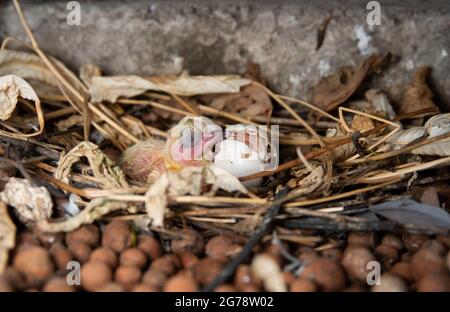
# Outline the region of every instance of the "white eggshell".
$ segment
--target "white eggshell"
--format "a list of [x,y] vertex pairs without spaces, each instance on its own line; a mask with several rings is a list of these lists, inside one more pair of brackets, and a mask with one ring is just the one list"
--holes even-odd
[[238,177],[248,176],[264,170],[263,164],[259,160],[257,152],[250,149],[245,143],[234,140],[224,140],[216,146],[217,153],[214,159],[214,165],[221,168]]

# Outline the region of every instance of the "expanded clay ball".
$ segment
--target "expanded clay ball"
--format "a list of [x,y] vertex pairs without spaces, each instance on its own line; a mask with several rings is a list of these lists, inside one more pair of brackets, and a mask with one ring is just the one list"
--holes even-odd
[[162,250],[160,242],[154,237],[153,236],[145,235],[140,235],[138,238],[138,242],[137,247],[145,253],[146,253],[148,257],[152,260],[154,260],[158,258],[162,255]]
[[182,271],[181,271],[167,280],[166,284],[164,286],[163,290],[166,292],[195,292],[199,290],[199,287],[196,281],[190,272]]
[[168,278],[167,275],[159,271],[152,269],[150,269],[143,274],[142,278],[142,282],[149,286],[158,290],[159,291],[162,289]]
[[449,275],[444,273],[445,274],[429,274],[420,279],[417,284],[417,291],[422,292],[450,292],[450,279]]
[[40,243],[38,239],[35,234],[34,234],[30,232],[26,231],[19,234],[18,235],[17,239],[16,246],[23,247],[25,247],[29,245],[40,246]]
[[294,280],[290,286],[290,291],[293,292],[314,292],[318,290],[316,285],[312,280],[305,278],[298,278]]
[[344,271],[339,263],[329,259],[323,258],[316,258],[310,265],[306,266],[302,273],[300,277],[309,279],[313,281],[321,288],[325,291],[337,291],[341,290],[345,287],[346,283],[346,279]]
[[54,267],[53,263],[51,260],[49,252],[44,248],[37,246],[33,246],[31,245],[26,248],[24,248],[18,251],[13,260],[13,266],[16,270],[24,275],[27,282],[35,283],[43,281],[50,277],[53,273]]
[[376,234],[375,232],[357,231],[353,231],[351,232],[350,232],[347,239],[348,245],[361,245],[365,246],[369,248],[374,248],[377,244],[377,239]]
[[157,292],[160,290],[144,283],[140,283],[133,287],[131,291],[136,292]]
[[63,244],[56,242],[50,247],[49,251],[58,270],[63,271],[67,270],[67,264],[71,261],[73,260],[72,254],[69,251]]
[[402,236],[402,240],[405,247],[408,251],[410,251],[414,252],[418,250],[422,243],[429,239],[429,236],[424,234],[403,233]]
[[431,251],[433,251],[439,254],[443,255],[447,252],[447,248],[441,241],[433,239],[423,242],[422,245],[421,244],[420,249],[427,249]]
[[197,255],[202,254],[205,247],[205,244],[202,236],[196,231],[192,229],[183,229],[181,232],[179,237],[175,237],[171,242],[171,248],[174,253],[178,254],[186,252],[191,252]]
[[105,227],[104,232],[102,238],[102,245],[112,250],[117,253],[120,253],[131,246],[133,233],[132,235],[131,227],[127,222],[120,220],[114,220]]
[[123,292],[124,290],[121,285],[117,284],[119,283],[112,282],[108,282],[106,285],[97,290],[97,292]]
[[5,281],[13,288],[17,290],[21,290],[25,288],[27,286],[26,283],[24,276],[16,269],[11,266],[7,266],[4,271],[0,277],[0,280],[4,280]]
[[319,258],[320,256],[313,248],[309,247],[300,247],[298,250],[299,253],[298,258],[303,265],[307,265],[311,263],[315,260]]
[[167,276],[171,276],[172,275],[180,268],[181,264],[179,260],[175,257],[173,257],[174,255],[167,254],[157,259],[151,263],[150,268],[151,269],[159,271],[163,273]]
[[392,234],[388,234],[384,236],[381,242],[381,245],[384,245],[391,246],[398,250],[399,251],[401,251],[404,247],[402,240],[397,236]]
[[86,262],[89,258],[90,255],[92,251],[92,248],[87,244],[81,241],[72,241],[68,247],[69,252],[73,255],[74,258],[82,263]]
[[358,282],[356,282],[351,285],[343,290],[343,292],[366,292],[367,290]]
[[115,274],[115,281],[119,284],[127,291],[131,290],[132,288],[140,282],[142,275],[142,273],[140,269],[134,266],[119,266],[116,271]]
[[233,242],[229,237],[223,235],[219,235],[211,238],[207,243],[205,249],[205,253],[208,257],[222,259],[226,259],[230,256],[241,250],[241,246]]
[[81,286],[85,289],[89,291],[98,291],[110,283],[112,279],[112,271],[110,267],[106,263],[99,261],[88,261],[82,265],[81,270]]
[[448,251],[446,259],[447,267],[450,272],[450,251]]
[[372,292],[404,292],[408,291],[407,286],[403,280],[398,276],[394,274],[390,273],[383,273],[380,278],[379,285],[374,285],[371,289]]
[[185,252],[180,254],[179,255],[183,269],[192,269],[196,264],[199,260],[199,258],[194,254],[189,252]]
[[111,249],[104,247],[97,247],[91,254],[89,260],[92,261],[98,261],[106,263],[112,269],[116,267],[118,263],[118,258],[115,252],[114,253]]
[[200,285],[204,286],[212,282],[221,271],[225,263],[217,259],[209,258],[203,258],[196,264],[193,271],[194,273],[194,277]]
[[146,266],[147,262],[147,258],[145,253],[139,249],[137,248],[128,248],[121,253],[120,258],[120,264],[123,266],[134,266],[140,269],[142,269]]
[[[264,253],[272,257],[280,266],[281,268],[284,264],[285,260],[282,254],[282,248],[280,245],[276,244],[271,244],[265,249]],[[287,247],[285,244],[284,246],[287,248]]]
[[286,285],[290,285],[294,282],[296,278],[292,272],[284,271],[282,272],[284,280],[286,284]]
[[413,278],[411,270],[411,266],[409,262],[398,262],[391,267],[389,272],[395,274],[399,276],[404,280],[408,282],[412,282],[413,280]]
[[325,258],[339,262],[342,260],[343,255],[343,251],[339,248],[335,247],[336,248],[332,248],[326,249],[321,252],[321,256]]
[[93,224],[87,224],[89,225],[84,225],[77,229],[71,232],[66,234],[65,240],[67,245],[69,245],[74,242],[81,242],[86,244],[91,247],[96,247],[99,243],[100,236],[100,232],[97,226]]
[[256,288],[261,288],[262,286],[262,280],[254,275],[252,272],[250,265],[240,264],[236,270],[234,277],[234,285],[238,290],[243,289],[248,286],[250,285],[255,287]]
[[448,274],[448,271],[444,254],[440,253],[435,250],[427,248],[421,248],[414,254],[411,260],[411,268],[412,274],[415,280],[419,280],[427,275],[432,274]]
[[214,292],[237,292],[237,290],[233,285],[227,284],[222,284],[215,288]]
[[364,282],[367,280],[367,276],[370,271],[367,267],[368,263],[376,260],[373,254],[366,246],[360,245],[353,245],[349,246],[345,249],[342,261],[342,264],[346,271],[352,279],[355,279]]
[[75,290],[73,286],[68,285],[66,279],[62,277],[53,277],[46,282],[42,290],[45,292],[74,292]]
[[10,292],[14,291],[14,289],[7,279],[0,277],[0,292]]
[[447,248],[450,248],[450,233],[446,234],[448,235],[441,234],[437,235],[436,238],[438,240],[444,244]]
[[389,268],[390,268],[392,264],[396,262],[399,258],[399,253],[397,249],[395,247],[388,245],[380,244],[382,245],[377,246],[374,251],[375,255],[379,257],[383,261],[384,267]]

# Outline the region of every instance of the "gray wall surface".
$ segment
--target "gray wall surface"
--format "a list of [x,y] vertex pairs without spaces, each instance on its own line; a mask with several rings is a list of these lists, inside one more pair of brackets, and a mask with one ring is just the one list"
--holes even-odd
[[[272,88],[282,93],[310,99],[311,87],[323,76],[329,74],[341,65],[354,65],[373,52],[391,52],[401,58],[387,70],[374,83],[385,91],[395,100],[398,95],[398,87],[407,83],[416,67],[425,64],[432,66],[432,85],[440,105],[450,107],[450,1],[381,1],[381,26],[370,26],[366,23],[367,1],[191,1],[81,1],[81,26],[71,26],[67,24],[66,1],[22,1],[22,6],[38,42],[45,51],[60,59],[76,72],[83,63],[98,64],[106,74],[141,74],[145,75],[178,74],[185,68],[192,74],[209,74],[242,73],[248,60],[259,63]],[[2,1],[0,5],[0,37],[12,36],[25,40],[26,36],[22,29],[11,1]],[[329,24],[321,50],[315,51],[317,30],[330,12],[334,16]]]

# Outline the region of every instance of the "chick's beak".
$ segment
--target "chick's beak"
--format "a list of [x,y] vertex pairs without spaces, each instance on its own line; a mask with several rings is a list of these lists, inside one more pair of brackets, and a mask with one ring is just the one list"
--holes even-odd
[[183,166],[201,166],[212,162],[214,157],[214,146],[223,140],[222,130],[219,126],[210,124],[206,127],[201,129],[201,131],[191,128],[187,131],[182,132],[182,134],[175,137],[169,137],[168,142],[166,160],[166,166],[170,169],[179,169]]

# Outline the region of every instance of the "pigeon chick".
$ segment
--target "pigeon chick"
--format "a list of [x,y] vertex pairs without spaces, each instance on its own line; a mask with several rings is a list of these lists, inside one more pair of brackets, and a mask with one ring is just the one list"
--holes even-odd
[[214,158],[214,147],[218,142],[222,141],[222,129],[207,117],[201,117],[187,116],[180,121],[177,125],[170,130],[166,141],[153,138],[136,144],[124,151],[119,161],[119,164],[126,175],[133,181],[147,184],[152,182],[167,170],[174,170],[179,169],[185,166],[203,166],[212,163]]

